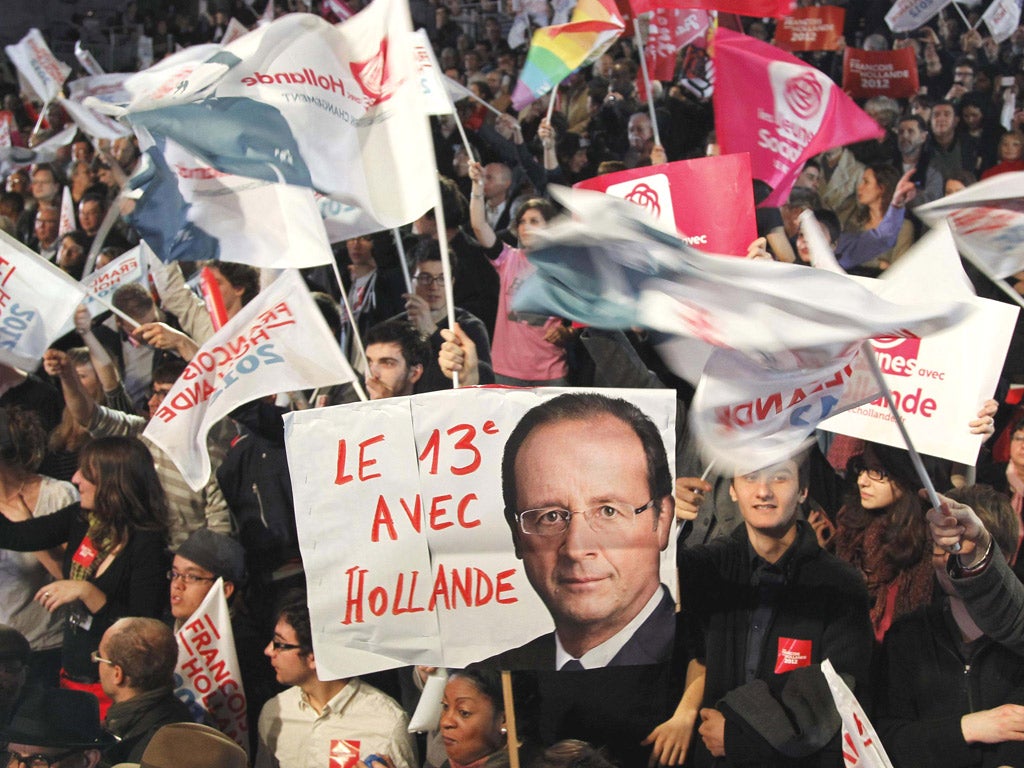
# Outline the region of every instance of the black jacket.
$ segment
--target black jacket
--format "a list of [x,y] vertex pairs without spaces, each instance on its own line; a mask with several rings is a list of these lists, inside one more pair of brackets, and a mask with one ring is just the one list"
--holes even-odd
[[695,744],[695,765],[764,766],[841,766],[843,761],[839,743],[839,717],[818,664],[827,657],[862,697],[867,685],[872,644],[867,592],[861,576],[852,567],[819,548],[812,530],[804,521],[797,521],[797,539],[776,564],[783,580],[773,594],[774,613],[764,632],[764,642],[754,681],[746,682],[746,647],[752,612],[765,597],[759,586],[745,525],[705,546],[680,550],[678,557],[682,606],[700,619],[705,631],[707,676],[703,706],[719,709],[725,717],[725,760],[716,762],[698,738]]

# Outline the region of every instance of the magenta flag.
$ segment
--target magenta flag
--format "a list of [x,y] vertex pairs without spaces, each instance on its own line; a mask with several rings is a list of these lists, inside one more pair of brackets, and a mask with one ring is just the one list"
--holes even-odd
[[777,206],[783,203],[806,160],[829,148],[883,135],[882,129],[865,113],[826,75],[776,47],[721,27],[716,34],[713,45],[716,80],[714,103],[716,132],[723,153],[750,152],[753,177],[763,181],[774,189],[763,205]]

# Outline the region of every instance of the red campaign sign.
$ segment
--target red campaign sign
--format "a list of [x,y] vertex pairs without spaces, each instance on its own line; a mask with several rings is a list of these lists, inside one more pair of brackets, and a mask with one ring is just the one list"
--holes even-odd
[[708,12],[701,10],[669,8],[658,8],[651,19],[649,36],[645,49],[645,55],[651,80],[669,81],[673,79],[679,51],[685,46],[698,41],[703,41],[706,35],[710,20]]
[[799,668],[811,666],[812,648],[812,641],[792,638],[779,637],[777,659],[775,667],[775,674],[784,674]]
[[577,183],[574,187],[602,192],[631,201],[646,209],[671,229],[677,230],[684,239],[701,251],[739,256],[745,255],[749,245],[757,236],[752,188],[750,158],[746,152],[637,168],[600,176]]
[[897,98],[908,98],[917,94],[919,89],[919,77],[913,48],[907,47],[889,51],[872,51],[850,48],[846,49],[844,56],[842,88],[854,98],[864,98],[881,95]]
[[789,51],[831,51],[837,49],[842,35],[845,19],[845,10],[837,6],[809,6],[796,9],[792,14],[780,20],[776,28],[775,43],[779,48]]

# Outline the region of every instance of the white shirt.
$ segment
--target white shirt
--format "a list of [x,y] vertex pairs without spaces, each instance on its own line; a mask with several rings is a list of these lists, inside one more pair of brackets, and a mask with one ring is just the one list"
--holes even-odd
[[[625,626],[618,632],[607,640],[583,654],[578,660],[585,669],[594,669],[606,667],[632,637],[639,628],[655,610],[663,598],[663,589],[659,586],[642,610]],[[564,664],[575,658],[565,650],[556,632],[556,650],[555,669],[560,670]]]
[[319,716],[299,687],[292,687],[267,702],[260,715],[258,726],[260,744],[254,768],[324,768],[347,765],[352,757],[362,761],[372,754],[386,755],[391,758],[397,768],[413,768],[416,764],[412,739],[407,730],[409,719],[397,702],[377,689],[353,677],[325,706]]

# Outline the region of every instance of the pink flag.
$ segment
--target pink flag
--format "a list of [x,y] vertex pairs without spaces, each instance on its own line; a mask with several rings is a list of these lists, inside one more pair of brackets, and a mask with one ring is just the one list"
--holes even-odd
[[716,131],[723,153],[750,152],[753,178],[762,180],[774,189],[763,205],[778,206],[784,202],[805,161],[829,148],[883,135],[882,129],[869,117],[823,73],[773,46],[744,35],[720,27],[715,37],[713,58],[717,69],[714,102]]
[[653,10],[645,52],[651,80],[669,81],[673,80],[678,54],[681,48],[705,37],[709,25],[710,17],[708,11],[691,9],[658,7]]

